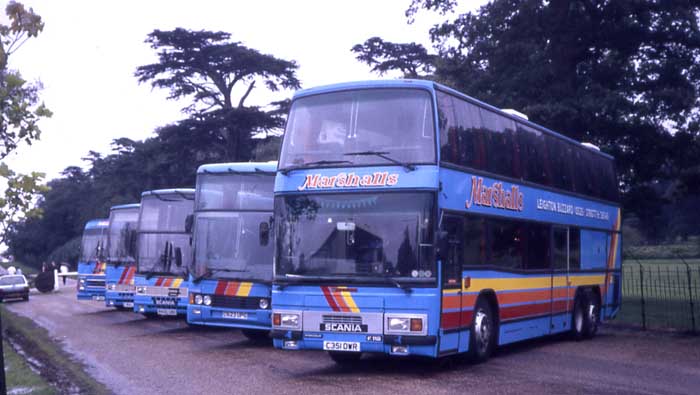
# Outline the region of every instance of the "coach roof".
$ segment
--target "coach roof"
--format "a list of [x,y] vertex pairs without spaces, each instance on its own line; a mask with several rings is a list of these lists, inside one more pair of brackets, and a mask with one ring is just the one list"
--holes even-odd
[[208,164],[202,165],[197,169],[197,174],[208,174],[213,173],[222,174],[239,172],[240,173],[273,173],[276,171],[277,163],[276,161],[271,161],[267,162],[238,162],[214,164]]

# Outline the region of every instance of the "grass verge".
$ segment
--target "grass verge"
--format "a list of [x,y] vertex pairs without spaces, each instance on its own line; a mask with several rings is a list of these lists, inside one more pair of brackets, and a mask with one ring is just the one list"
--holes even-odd
[[92,394],[112,394],[106,387],[87,374],[85,366],[62,349],[50,336],[46,330],[38,326],[31,320],[13,313],[0,305],[0,314],[2,314],[3,334],[22,349],[29,357],[38,362],[38,368],[42,378],[62,392]]
[[59,392],[50,386],[50,384],[34,371],[30,367],[23,357],[16,353],[8,342],[3,342],[3,349],[5,361],[5,371],[6,383],[8,394],[12,394],[47,395],[57,394]]

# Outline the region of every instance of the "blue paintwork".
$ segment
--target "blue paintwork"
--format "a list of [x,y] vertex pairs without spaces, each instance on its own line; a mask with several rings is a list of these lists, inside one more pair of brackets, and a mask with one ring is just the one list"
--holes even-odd
[[[135,265],[120,264],[119,266],[107,263],[105,271],[105,306],[110,307],[126,308],[133,307],[128,304],[133,303],[133,291],[120,290],[111,290],[109,289],[111,285],[116,285],[121,278],[124,271],[135,269]],[[121,210],[137,210],[141,207],[139,203],[133,203],[131,204],[117,205],[110,208],[110,212]]]
[[[192,303],[187,305],[187,320],[188,324],[247,329],[263,330],[269,331],[271,327],[271,284],[253,283],[248,297],[268,299],[268,309],[238,309],[197,305]],[[197,171],[198,176],[205,174],[227,174],[232,172],[251,173],[263,172],[268,173],[276,172],[277,161],[267,162],[238,162],[214,164],[205,164],[200,166]],[[190,293],[214,295],[219,280],[212,278],[205,278],[197,283],[190,282]],[[223,318],[223,312],[235,313],[248,313],[248,320]],[[229,279],[223,279],[220,281],[238,281]],[[270,262],[270,270],[272,270],[272,262]],[[193,279],[191,275],[190,281]]]
[[[270,284],[253,283],[248,297],[255,298],[264,298],[268,299],[268,309],[259,309],[228,308],[191,304],[187,305],[187,320],[188,324],[222,327],[260,330],[269,331],[271,326],[271,311],[270,307],[271,289]],[[209,279],[203,279],[199,283],[191,285],[190,293],[214,295],[219,280]],[[223,317],[224,312],[229,313],[242,313],[247,314],[248,319],[232,319]]]
[[163,189],[146,191],[142,192],[141,197],[145,197],[155,195],[174,195],[179,196],[179,194],[183,194],[189,197],[194,197],[195,190],[191,188],[172,188],[170,189]]
[[[90,262],[78,261],[78,268],[77,300],[99,300],[105,297],[105,286],[97,286],[89,285],[93,281],[103,283],[105,276],[104,274],[98,274],[94,273],[97,263],[96,261],[88,261]],[[103,229],[105,233],[109,223],[108,219],[95,219],[87,222],[83,230]],[[80,285],[83,280],[85,285]],[[81,291],[81,286],[85,287]],[[106,233],[104,239],[106,242]]]
[[206,164],[200,166],[197,171],[197,174],[216,173],[226,174],[233,170],[237,172],[245,172],[252,173],[260,171],[267,172],[272,172],[276,171],[277,165],[277,161],[271,161],[269,162],[236,162],[228,163]]
[[[416,313],[427,314],[427,336],[437,336],[439,331],[439,311],[441,292],[439,288],[413,288],[411,294],[395,287],[366,287],[347,284],[357,291],[352,293],[352,297],[361,312],[398,313]],[[278,285],[273,285],[273,310],[288,310],[334,312],[326,301],[320,286],[296,285],[288,285],[281,290]],[[361,351],[391,354],[391,345],[383,343],[384,333],[333,333],[317,331],[306,331],[302,340],[298,344],[298,349],[323,349],[323,341],[347,341],[360,342]],[[425,356],[436,357],[438,352],[437,344],[431,345],[409,345],[410,354]],[[379,335],[383,341],[368,341],[367,335]],[[274,345],[278,348],[283,348],[283,339],[274,339]]]
[[[437,191],[438,212],[445,210],[574,226],[582,228],[581,237],[582,261],[582,269],[604,269],[608,261],[609,232],[616,229],[619,212],[617,204],[587,198],[563,191],[544,189],[514,180],[503,180],[479,173],[472,174],[441,167],[436,164],[416,166],[416,170],[411,173],[400,166],[328,167],[292,170],[285,174],[278,172],[275,182],[275,195],[341,192],[369,192],[431,190]],[[415,289],[410,296],[393,287],[365,287],[358,285],[346,284],[358,290],[353,295],[360,311],[423,313],[428,314],[428,334],[439,336],[438,344],[430,346],[409,346],[409,354],[436,357],[442,352],[467,352],[469,347],[469,330],[465,328],[447,333],[440,326],[441,314],[446,312],[471,311],[474,306],[442,311],[442,288]],[[578,142],[541,126],[512,115],[444,86],[429,81],[407,80],[382,80],[338,84],[297,91],[294,99],[325,93],[348,90],[382,88],[411,88],[428,90],[433,96],[438,89],[478,104],[533,128],[577,144]],[[536,337],[571,330],[571,313],[553,315],[504,323],[499,330],[499,345]],[[273,284],[272,299],[273,311],[332,311],[322,294],[319,286],[290,284],[282,287]],[[508,209],[476,204],[472,196],[472,182],[483,178],[483,185],[489,188],[500,182],[502,190],[511,191],[514,185],[522,198],[522,209]],[[304,332],[294,349],[322,349],[323,340],[354,341],[360,342],[362,352],[390,353],[390,345],[366,341],[366,334]],[[397,175],[397,182],[393,184],[367,187],[338,185],[338,178],[346,179],[349,172],[361,177],[384,172]],[[617,271],[606,294],[602,295],[602,318],[612,318],[619,308],[620,275]],[[528,278],[525,274],[483,270],[476,272],[463,272],[464,277],[485,278]],[[621,243],[619,239],[613,269],[620,270]],[[285,339],[275,338],[274,345],[278,348],[285,348]],[[436,100],[433,104],[435,125],[439,125]],[[589,147],[582,147],[607,158],[613,157]],[[440,146],[440,132],[436,126],[436,145]],[[525,306],[529,303],[513,303],[502,306]],[[587,275],[591,273],[570,273],[570,277]],[[310,189],[311,181],[321,183]],[[479,289],[465,294],[478,295]],[[612,301],[618,304],[606,307]],[[604,245],[599,253],[598,245]],[[292,337],[291,331],[284,336]],[[439,277],[442,268],[438,265]],[[565,300],[560,298],[553,302]]]
[[[188,298],[188,293],[181,294],[177,297],[163,296],[163,300],[171,301],[173,305],[163,306],[156,306],[152,296],[139,294],[138,290],[140,286],[156,287],[156,281],[160,278],[170,278],[175,279],[178,277],[170,276],[154,276],[147,280],[146,275],[139,274],[134,275],[134,283],[136,290],[134,297],[134,312],[150,314],[157,314],[158,308],[176,308],[178,316],[186,316],[187,312]],[[191,285],[188,280],[183,280],[178,288],[183,289],[188,289]]]

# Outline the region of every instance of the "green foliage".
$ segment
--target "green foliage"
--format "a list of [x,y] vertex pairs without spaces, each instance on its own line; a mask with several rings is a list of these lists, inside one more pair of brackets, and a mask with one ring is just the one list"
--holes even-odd
[[64,263],[69,263],[73,268],[77,268],[77,263],[79,259],[80,254],[81,240],[82,240],[81,236],[76,236],[64,244],[52,251],[49,255],[46,260],[48,262],[56,262],[57,264]]
[[616,157],[623,192],[627,194],[625,209],[637,213],[649,238],[658,239],[669,229],[657,226],[663,221],[664,204],[671,204],[683,196],[698,192],[700,176],[697,160],[700,150],[700,113],[696,110],[700,97],[700,29],[698,25],[700,1],[677,2],[597,1],[494,0],[476,11],[462,14],[455,13],[457,2],[453,0],[414,0],[406,12],[409,22],[420,12],[437,12],[449,18],[428,31],[434,55],[415,43],[396,44],[374,37],[352,49],[358,59],[380,74],[393,70],[411,77],[431,78],[501,108],[514,108],[527,114],[530,119],[580,141],[590,141]]
[[[0,25],[0,160],[5,158],[22,143],[30,144],[35,140],[39,139],[41,132],[38,125],[39,120],[52,115],[43,103],[40,103],[38,92],[42,87],[40,83],[29,83],[21,77],[19,71],[8,69],[8,58],[31,37],[36,37],[43,29],[44,25],[41,19],[31,8],[27,10],[22,4],[11,1],[5,9],[10,25]],[[0,199],[0,243],[6,242],[9,230],[16,222],[40,216],[42,211],[34,206],[38,194],[47,191],[46,187],[40,184],[45,174],[34,172],[27,175],[14,173],[5,163],[0,163],[0,178],[4,179],[5,190]]]

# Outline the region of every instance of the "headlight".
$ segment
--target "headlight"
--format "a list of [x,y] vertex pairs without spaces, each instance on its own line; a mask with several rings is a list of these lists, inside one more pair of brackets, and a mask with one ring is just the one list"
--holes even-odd
[[116,285],[114,284],[108,284],[107,289],[111,291],[112,291],[116,289]]
[[207,306],[210,306],[212,302],[211,297],[210,295],[205,295],[203,298],[203,304]]
[[410,320],[409,318],[395,317],[390,317],[388,320],[388,329],[391,331],[409,331],[409,326]]
[[84,278],[80,278],[79,281],[82,285],[83,284],[85,283],[85,279]]
[[142,294],[146,292],[146,287],[142,286],[138,286],[137,288],[136,286],[136,293]]
[[280,319],[280,326],[294,328],[299,327],[299,316],[298,314],[294,314],[282,313]]
[[203,303],[203,299],[202,295],[198,294],[197,293],[194,297],[194,303],[200,305]]
[[427,316],[422,314],[413,314],[406,316],[387,316],[386,321],[385,332],[390,333],[402,333],[414,335],[425,335],[427,331],[426,325]]
[[269,302],[267,299],[263,298],[261,300],[260,298],[259,305],[260,309],[267,309],[269,306]]

